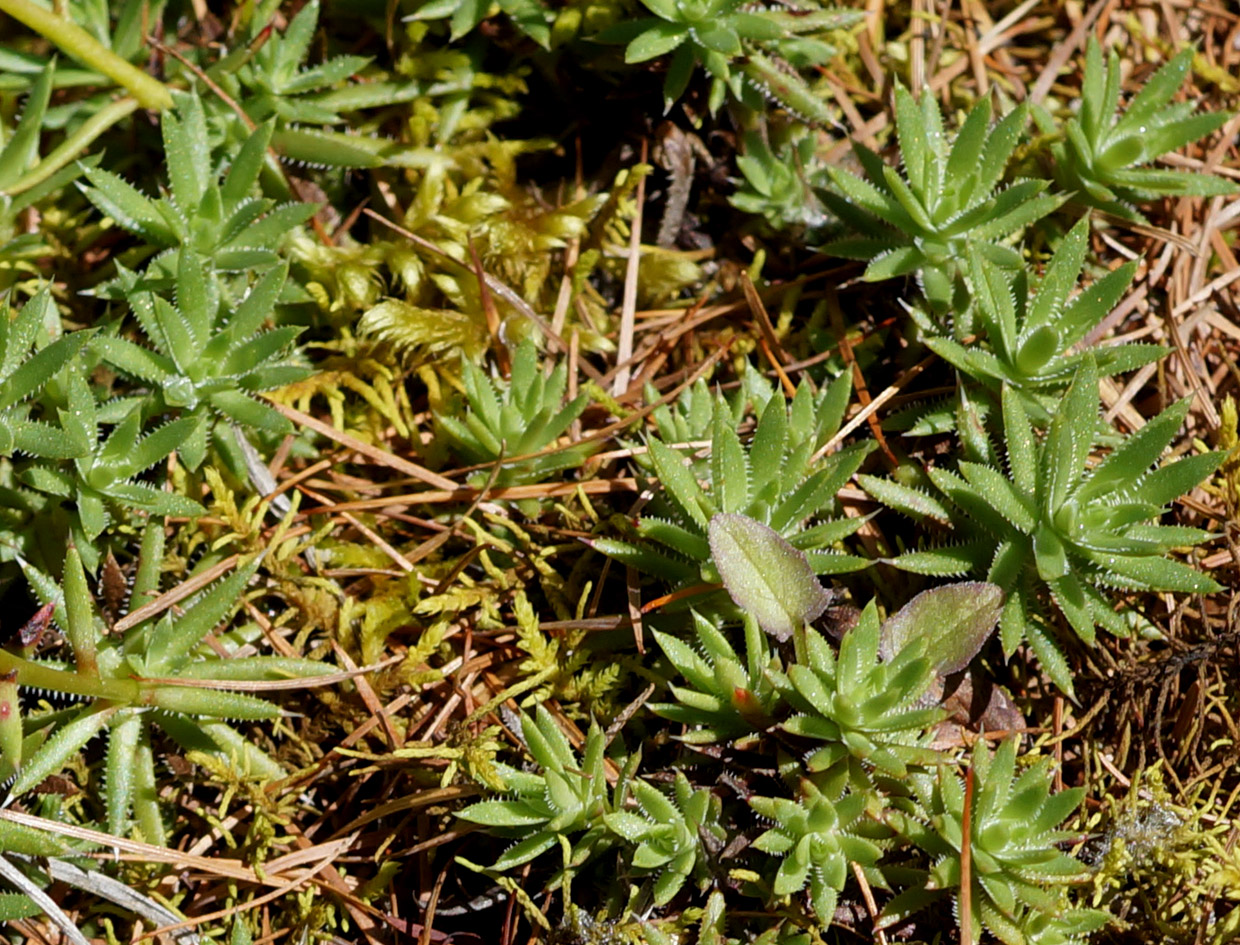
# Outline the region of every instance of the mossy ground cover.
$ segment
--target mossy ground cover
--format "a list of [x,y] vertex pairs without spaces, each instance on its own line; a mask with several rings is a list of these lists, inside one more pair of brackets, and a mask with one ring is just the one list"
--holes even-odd
[[890,942],[1221,943],[1240,937],[1240,648],[1234,599],[1240,476],[1237,420],[1240,19],[1222,3],[754,3],[702,0],[177,3],[0,3],[0,594],[1,918],[15,941],[742,943]]

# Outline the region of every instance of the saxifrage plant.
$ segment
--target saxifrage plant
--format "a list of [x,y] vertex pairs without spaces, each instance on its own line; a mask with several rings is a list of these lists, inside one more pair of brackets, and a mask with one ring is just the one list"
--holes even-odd
[[784,704],[771,674],[780,667],[779,659],[772,654],[765,634],[751,615],[745,614],[744,622],[745,654],[743,660],[736,652],[725,634],[714,623],[695,612],[693,622],[697,648],[671,634],[652,629],[653,635],[667,658],[689,685],[669,684],[669,691],[676,701],[671,703],[652,703],[650,708],[664,718],[687,726],[689,730],[679,736],[682,741],[692,744],[722,742],[765,731],[780,718]]
[[196,253],[185,249],[177,256],[176,304],[143,288],[142,279],[124,270],[117,281],[127,289],[130,304],[151,349],[114,333],[97,336],[94,349],[112,367],[149,386],[147,396],[140,398],[143,411],[177,412],[190,431],[177,444],[182,460],[192,470],[203,462],[221,420],[282,435],[293,429],[286,418],[254,395],[304,379],[311,371],[290,352],[301,328],[284,326],[262,331],[286,282],[287,268],[283,263],[268,269],[234,308],[223,298],[216,282],[204,272],[204,260]]
[[822,200],[852,234],[825,244],[823,250],[833,255],[868,261],[864,279],[876,281],[914,274],[919,278],[928,306],[936,320],[954,314],[956,332],[962,336],[973,330],[968,317],[969,291],[964,277],[971,248],[993,264],[1016,271],[1023,266],[1022,254],[1009,243],[1012,237],[1062,204],[1066,196],[1046,193],[1050,181],[1026,178],[1000,189],[1010,159],[1024,131],[1028,113],[1026,105],[1015,107],[992,128],[990,98],[979,99],[952,140],[946,134],[936,98],[925,92],[917,102],[903,86],[895,86],[895,118],[903,175],[870,149],[855,141],[853,148],[868,181],[837,165],[827,169],[833,186],[822,192]]
[[[1061,187],[1074,193],[1075,199],[1136,222],[1148,222],[1137,205],[1165,196],[1212,196],[1236,193],[1237,183],[1202,172],[1148,167],[1157,159],[1218,130],[1231,116],[1226,112],[1196,113],[1197,101],[1170,104],[1190,69],[1195,50],[1187,47],[1163,65],[1146,82],[1121,113],[1117,113],[1121,89],[1121,70],[1118,56],[1112,49],[1105,64],[1097,37],[1091,34],[1087,48],[1079,112],[1062,123],[1062,139],[1050,145],[1054,174]],[[1055,121],[1042,107],[1034,108],[1034,117],[1043,133],[1054,135],[1060,131]]]
[[[450,38],[455,41],[460,39],[475,29],[492,12],[493,4],[488,0],[432,0],[420,7],[409,19],[431,21],[447,19],[451,28]],[[544,48],[550,46],[551,38],[549,10],[537,0],[499,0],[498,5],[500,11],[506,15],[520,32]]]
[[631,867],[639,873],[653,875],[652,896],[656,906],[666,905],[691,878],[700,891],[711,882],[710,859],[713,852],[723,848],[728,838],[727,830],[721,822],[722,806],[719,796],[707,788],[694,789],[682,770],[677,770],[670,796],[637,777],[628,783],[628,789],[635,803],[635,810],[614,810],[603,815],[603,820],[613,832],[636,846],[631,857]]
[[771,887],[775,896],[782,897],[800,892],[808,883],[811,907],[819,922],[826,924],[832,922],[839,891],[843,889],[850,873],[850,864],[872,867],[881,855],[881,847],[866,834],[875,834],[874,825],[865,821],[867,797],[860,793],[848,793],[834,800],[808,779],[801,779],[798,798],[751,797],[748,802],[755,812],[773,822],[772,826],[754,840],[754,848],[781,859]]
[[829,185],[827,166],[816,154],[819,143],[813,130],[800,124],[777,136],[768,128],[765,133],[749,132],[744,136],[744,152],[735,159],[741,175],[737,190],[728,200],[734,207],[764,219],[775,231],[795,228],[814,233],[831,219],[815,191]]
[[[500,465],[493,482],[498,487],[539,482],[559,471],[580,466],[598,447],[592,443],[565,444],[561,449],[551,450],[586,408],[590,397],[584,393],[564,403],[568,367],[562,360],[546,375],[538,363],[538,350],[532,341],[523,342],[517,350],[508,382],[491,378],[463,354],[460,363],[467,405],[462,417],[456,416],[457,401],[442,402],[434,412],[436,426],[449,447],[466,463],[487,466]],[[485,467],[470,479],[477,484],[489,481],[494,470]]]
[[[320,23],[320,0],[310,0],[293,15],[282,33],[270,38],[281,5],[270,3],[253,6],[248,24],[241,28],[236,47],[213,62],[202,64],[208,81],[216,84],[245,114],[248,126],[258,125],[276,150],[289,161],[311,163],[317,167],[362,168],[378,166],[403,149],[383,135],[349,133],[333,128],[346,123],[346,112],[394,106],[425,94],[425,86],[407,81],[391,81],[369,69],[365,81],[348,82],[367,70],[375,57],[345,53],[308,65]],[[226,102],[208,102],[214,117],[234,143],[239,143],[244,126],[235,120]],[[262,179],[275,192],[286,194],[290,190],[270,160]]]
[[1006,945],[1066,945],[1082,941],[1109,920],[1105,912],[1069,907],[1062,884],[1086,878],[1086,865],[1057,846],[1077,835],[1060,827],[1080,804],[1085,791],[1078,787],[1051,794],[1050,762],[1043,757],[1017,773],[1017,740],[1009,737],[992,755],[980,739],[974,747],[967,777],[973,780],[973,789],[945,767],[935,772],[914,772],[907,780],[919,805],[915,813],[889,811],[886,820],[899,833],[934,858],[934,864],[919,882],[887,904],[880,927],[896,924],[927,903],[950,892],[958,897],[964,878],[962,863],[967,845],[970,861],[971,927],[961,932],[975,942],[984,927]]
[[[363,70],[373,57],[357,55],[338,55],[316,65],[306,65],[319,23],[321,5],[319,0],[311,0],[297,11],[277,40],[245,46],[213,65],[208,75],[222,86],[241,106],[251,121],[257,124],[273,119],[294,125],[333,125],[343,122],[337,106],[333,105],[329,90]],[[252,42],[271,27],[275,9],[269,9],[267,18],[256,14],[250,22],[248,39]]]
[[[183,604],[183,611],[146,618],[121,634],[109,633],[91,593],[80,554],[70,545],[61,585],[32,565],[24,566],[29,582],[46,604],[55,604],[55,621],[63,630],[72,652],[73,667],[0,650],[0,673],[15,673],[15,685],[85,700],[85,704],[64,712],[26,718],[32,737],[13,734],[4,739],[4,758],[17,772],[9,791],[18,796],[57,772],[95,736],[108,730],[103,794],[109,831],[120,836],[135,830],[148,842],[165,844],[167,838],[159,803],[151,729],[155,725],[187,751],[203,751],[223,757],[249,777],[280,778],[284,769],[225,720],[277,719],[280,708],[270,701],[229,688],[239,682],[325,675],[334,668],[313,660],[270,656],[228,658],[203,640],[235,611],[260,563],[248,561]],[[152,517],[146,528],[129,603],[131,610],[147,602],[148,591],[157,590],[164,551],[164,522]],[[10,713],[7,731],[22,732],[22,714]]]
[[1137,267],[1132,261],[1104,275],[1072,295],[1087,253],[1090,222],[1085,216],[1068,232],[1052,255],[1041,279],[1035,281],[1025,268],[1013,273],[989,263],[979,252],[969,251],[968,270],[975,307],[975,327],[984,334],[984,340],[965,345],[947,336],[932,333],[931,325],[924,324],[926,346],[968,376],[996,394],[1004,384],[1020,395],[1025,407],[1042,426],[1086,356],[1092,356],[1101,377],[1126,372],[1160,359],[1167,349],[1150,343],[1097,346],[1088,354],[1075,349],[1086,335],[1102,321],[1130,285]]
[[885,660],[879,658],[880,622],[872,600],[855,625],[841,637],[838,655],[818,632],[807,630],[804,657],[775,677],[777,688],[796,713],[780,726],[785,732],[827,745],[812,750],[804,762],[810,772],[821,772],[836,785],[870,786],[870,771],[898,779],[907,776],[910,766],[935,764],[940,756],[928,747],[930,730],[943,717],[940,708],[920,702],[932,681],[932,665],[926,654],[928,640],[918,637]]
[[855,11],[821,7],[814,3],[791,9],[746,6],[738,0],[641,0],[654,16],[623,22],[604,31],[597,38],[604,42],[626,42],[625,63],[639,63],[672,53],[663,88],[665,107],[670,108],[684,93],[696,69],[701,65],[710,77],[709,108],[716,112],[729,94],[733,99],[760,106],[763,96],[769,96],[797,114],[817,122],[829,119],[823,104],[796,70],[826,63],[836,50],[814,35],[850,26],[863,15]]
[[899,568],[930,574],[979,573],[1007,594],[999,627],[1004,651],[1009,656],[1022,640],[1028,640],[1051,678],[1063,691],[1072,692],[1071,673],[1045,616],[1047,599],[1082,641],[1093,643],[1098,625],[1117,635],[1128,635],[1130,626],[1105,593],[1109,588],[1207,593],[1220,588],[1214,580],[1187,564],[1166,556],[1173,549],[1199,544],[1210,536],[1204,530],[1156,523],[1168,504],[1195,487],[1223,461],[1222,452],[1201,453],[1152,469],[1186,418],[1190,399],[1173,404],[1116,447],[1098,464],[1090,466],[1098,431],[1098,374],[1092,354],[1086,353],[1045,434],[1039,438],[1022,398],[1008,385],[1002,390],[1003,446],[1007,472],[979,462],[960,461],[957,472],[933,465],[926,470],[938,496],[892,480],[862,475],[861,485],[883,502],[909,515],[951,523],[957,543],[937,549],[907,552],[891,559]]
[[[163,292],[171,288],[187,254],[195,267],[206,272],[204,280],[221,284],[218,290],[229,302],[237,303],[246,286],[243,280],[234,284],[216,274],[255,271],[275,266],[279,259],[276,250],[289,231],[312,217],[317,207],[310,203],[283,203],[254,193],[273,133],[271,121],[257,126],[229,158],[221,180],[216,168],[224,161],[213,156],[203,104],[196,94],[178,93],[176,109],[165,114],[160,122],[170,189],[154,200],[114,173],[98,166],[83,169],[90,186],[82,187],[87,197],[106,215],[159,253],[144,274],[144,288]],[[122,293],[133,292],[132,285],[121,284]]]
[[[105,436],[102,431],[105,422],[79,359],[64,365],[55,381],[64,399],[53,399],[60,435],[72,445],[71,462],[32,462],[21,465],[16,476],[22,484],[48,496],[68,518],[66,538],[74,544],[90,570],[95,571],[101,558],[98,540],[116,517],[123,520],[135,510],[161,516],[199,516],[206,511],[195,499],[136,480],[137,476],[186,444],[194,433],[195,421],[186,417],[144,432],[141,403],[131,403]],[[53,513],[45,523],[55,526],[61,515]]]
[[591,540],[595,548],[681,588],[720,582],[712,557],[709,538],[710,520],[719,513],[742,515],[770,527],[806,555],[816,574],[843,573],[867,567],[867,559],[835,550],[833,546],[863,525],[862,519],[828,517],[836,510],[837,494],[875,445],[869,441],[846,447],[818,460],[815,454],[839,428],[852,386],[846,374],[815,394],[803,383],[790,404],[777,392],[767,400],[749,446],[740,444],[733,406],[717,397],[711,425],[711,448],[708,460],[695,460],[653,435],[648,440],[650,466],[658,477],[662,489],[635,528],[639,542],[601,538]]
[[0,456],[23,454],[43,460],[70,459],[84,451],[82,442],[72,438],[57,424],[30,415],[33,401],[46,386],[78,353],[93,335],[93,331],[78,331],[50,339],[48,330],[49,320],[57,317],[49,286],[44,287],[14,314],[7,296],[0,305]]
[[564,866],[580,866],[610,836],[603,816],[615,809],[604,771],[606,741],[599,726],[592,723],[582,756],[579,760],[552,715],[540,704],[534,718],[522,714],[521,730],[526,747],[539,766],[540,774],[497,763],[494,768],[512,794],[512,799],[482,800],[457,812],[458,818],[491,828],[517,841],[493,864],[493,869],[504,870],[529,862],[556,846],[560,838],[580,833]]

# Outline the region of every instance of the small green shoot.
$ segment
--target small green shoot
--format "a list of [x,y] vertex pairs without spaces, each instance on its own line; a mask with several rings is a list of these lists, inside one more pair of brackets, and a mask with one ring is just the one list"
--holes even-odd
[[[1171,104],[1189,71],[1196,50],[1189,46],[1159,68],[1145,83],[1123,112],[1117,113],[1121,88],[1121,71],[1118,55],[1112,49],[1105,64],[1097,37],[1091,34],[1087,48],[1079,113],[1063,122],[1063,140],[1051,146],[1055,175],[1061,187],[1075,193],[1075,199],[1135,222],[1148,223],[1137,205],[1166,196],[1211,196],[1233,194],[1239,189],[1234,181],[1201,172],[1148,167],[1152,162],[1216,131],[1232,116],[1226,112],[1197,113],[1196,101]],[[1055,120],[1039,107],[1033,113],[1042,132],[1052,134],[1057,130]]]

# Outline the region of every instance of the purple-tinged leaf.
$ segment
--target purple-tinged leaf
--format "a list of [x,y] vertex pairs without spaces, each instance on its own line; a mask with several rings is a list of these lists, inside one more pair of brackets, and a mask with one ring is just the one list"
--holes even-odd
[[709,540],[713,558],[725,587],[736,604],[753,615],[763,630],[782,641],[790,638],[798,625],[812,621],[821,615],[834,596],[821,586],[804,553],[794,547],[771,528],[744,515],[721,513],[710,519]]
[[880,631],[880,654],[888,661],[906,646],[918,639],[925,640],[925,654],[938,674],[944,677],[967,666],[994,630],[1002,610],[1004,594],[998,585],[982,582],[962,582],[930,589],[916,596],[897,613],[884,622]]

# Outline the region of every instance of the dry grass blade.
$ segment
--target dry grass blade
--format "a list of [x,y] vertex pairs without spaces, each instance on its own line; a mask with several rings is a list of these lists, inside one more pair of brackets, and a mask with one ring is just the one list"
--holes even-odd
[[[139,893],[123,883],[98,871],[82,869],[64,860],[53,858],[45,862],[45,868],[51,878],[105,899],[153,923],[159,933],[173,931],[169,927],[181,922],[181,917],[160,903]],[[202,938],[191,928],[183,928],[172,932],[172,936],[179,945],[198,945]]]
[[182,582],[150,602],[141,606],[116,622],[112,632],[122,633],[143,622],[157,616],[208,585],[217,578],[233,570],[241,561],[241,555],[231,555],[199,574]]
[[[637,182],[636,197],[636,209],[632,220],[620,316],[619,336],[617,343],[617,363],[611,389],[614,396],[622,397],[628,390],[631,373],[630,363],[633,353],[634,323],[637,298],[637,280],[641,249],[641,235],[645,189],[645,176]],[[648,155],[648,139],[642,139],[641,164],[645,165]]]
[[89,941],[79,930],[76,924],[46,892],[13,865],[7,858],[0,856],[0,876],[39,906],[72,945],[90,945]]
[[272,407],[296,424],[312,430],[377,463],[441,489],[452,489],[457,486],[454,482],[425,468],[358,439],[292,407],[269,400]]

